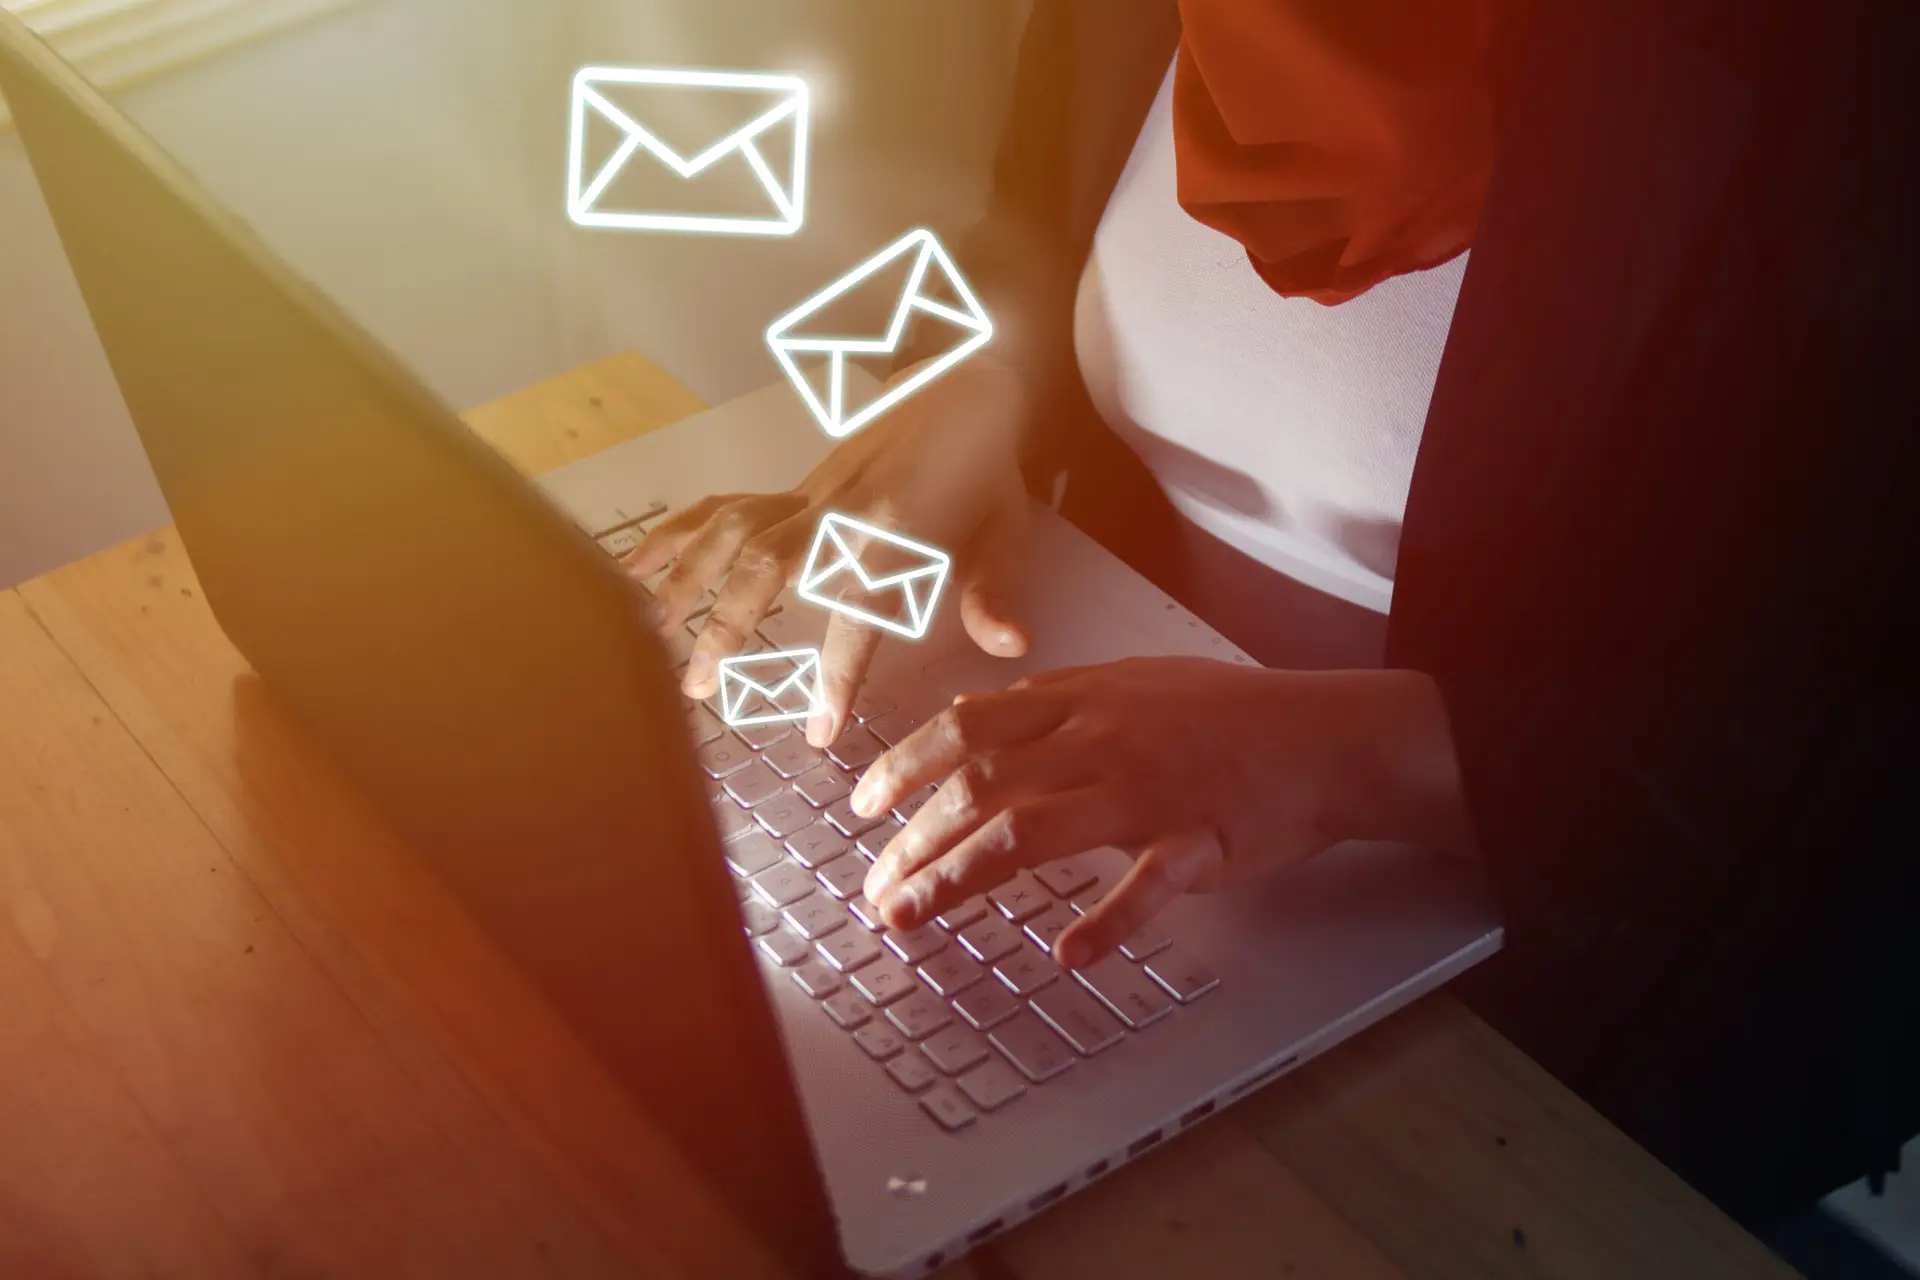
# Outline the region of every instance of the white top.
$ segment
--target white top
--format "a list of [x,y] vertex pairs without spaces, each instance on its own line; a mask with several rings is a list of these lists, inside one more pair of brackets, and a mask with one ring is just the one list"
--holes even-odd
[[1390,279],[1337,308],[1279,296],[1257,275],[1238,242],[1194,220],[1177,204],[1170,72],[1104,215],[1078,295],[1074,334],[1081,371],[1102,418],[1143,458],[1182,515],[1238,550],[1310,586],[1377,611],[1387,611],[1409,483],[1431,393],[1466,263],[1465,253],[1436,269]]

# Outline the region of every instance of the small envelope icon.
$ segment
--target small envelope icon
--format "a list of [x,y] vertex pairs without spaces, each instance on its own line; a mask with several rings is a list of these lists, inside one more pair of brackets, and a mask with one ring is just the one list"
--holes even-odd
[[824,707],[819,651],[811,648],[733,656],[719,662],[719,700],[722,720],[731,727],[806,720]]
[[[603,228],[782,236],[798,232],[804,219],[810,98],[806,82],[790,74],[663,69],[588,67],[577,72],[573,84],[568,200],[569,215],[578,225]],[[687,132],[642,122],[639,102],[621,100],[640,94],[659,111],[658,97],[671,100],[680,124],[688,117],[737,125],[687,155],[661,138]],[[712,187],[707,196],[744,187],[753,196],[746,206],[701,213],[686,207],[702,193],[694,188]],[[622,140],[604,160],[589,162],[590,136],[611,127]],[[777,139],[791,152],[782,177],[762,147]],[[621,199],[630,179],[643,188],[636,207]]]
[[[836,513],[829,513],[822,519],[799,579],[798,594],[808,601],[913,640],[926,635],[952,562],[946,552]],[[868,565],[885,557],[889,567],[875,570]]]
[[[836,439],[851,434],[961,363],[993,338],[993,322],[931,230],[914,230],[776,321],[767,330],[767,340],[774,355],[824,430]],[[880,397],[851,410],[846,402],[846,364],[849,356],[886,356],[897,351],[908,325],[918,314],[934,318],[956,329],[954,346],[917,368],[911,376],[888,386]],[[807,322],[838,299],[897,263],[907,264],[906,284],[890,307],[890,320],[882,333],[863,336],[815,332]],[[824,395],[798,361],[805,357],[825,358]],[[943,286],[952,303],[929,295],[930,287]]]

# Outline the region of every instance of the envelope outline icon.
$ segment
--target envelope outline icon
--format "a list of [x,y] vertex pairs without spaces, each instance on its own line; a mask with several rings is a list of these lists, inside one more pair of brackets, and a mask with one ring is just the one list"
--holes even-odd
[[[721,719],[730,727],[805,720],[825,708],[819,653],[817,649],[808,648],[739,655],[723,659],[718,664]],[[796,711],[780,711],[782,695],[797,692],[807,704]],[[756,694],[773,711],[756,715],[745,714]],[[754,673],[771,669],[772,675]]]
[[[568,192],[568,212],[575,224],[596,228],[784,236],[798,232],[804,222],[811,96],[804,80],[793,74],[672,69],[585,67],[576,73],[573,86]],[[710,215],[596,208],[609,185],[631,164],[656,163],[684,180],[694,178],[733,154],[744,159],[774,208],[769,216]],[[669,86],[690,92],[756,90],[782,94],[775,105],[692,156],[682,156],[632,115],[609,100],[599,87],[616,84]],[[592,174],[585,172],[588,114],[596,114],[625,135],[617,150]],[[791,119],[794,130],[791,171],[783,183],[754,141]]]
[[[823,429],[833,438],[842,438],[861,428],[944,374],[992,341],[993,321],[932,231],[922,228],[910,232],[772,323],[767,332],[768,346]],[[911,376],[887,387],[884,393],[849,416],[845,411],[846,365],[849,356],[894,354],[916,311],[936,316],[965,331],[966,337],[949,351],[917,368]],[[906,286],[893,306],[886,329],[877,336],[820,335],[807,332],[804,322],[868,279],[908,254],[916,254]],[[825,354],[830,358],[827,395],[823,401],[794,358],[802,354]],[[929,273],[938,270],[963,306],[958,309],[920,294]]]
[[[944,551],[838,513],[827,513],[820,524],[799,578],[798,593],[806,601],[910,639],[921,639],[927,633],[948,577],[952,558]],[[830,579],[843,572],[849,572],[869,595],[897,590],[905,604],[906,620],[879,614],[829,594]],[[854,543],[860,535],[919,557],[906,568],[878,574],[868,572]]]

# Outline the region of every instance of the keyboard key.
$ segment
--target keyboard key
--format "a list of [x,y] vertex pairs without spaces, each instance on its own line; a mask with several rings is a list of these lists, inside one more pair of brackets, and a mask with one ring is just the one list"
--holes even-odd
[[1068,1045],[1032,1012],[1023,1010],[988,1032],[992,1044],[1033,1083],[1041,1083],[1058,1075],[1076,1064],[1077,1058]]
[[824,812],[824,817],[834,828],[850,838],[859,836],[870,830],[884,820],[879,817],[869,818],[861,817],[853,812],[847,800],[843,798],[829,805]]
[[800,797],[789,791],[783,793],[755,807],[751,817],[770,834],[783,840],[815,822],[815,813]]
[[[853,986],[871,1003],[877,1006],[884,1006],[922,989],[910,971],[896,961],[888,958],[883,958],[861,968],[853,977]],[[864,940],[874,946],[877,953],[879,947],[870,936],[848,932],[840,937]]]
[[829,967],[817,960],[811,960],[793,969],[791,975],[796,984],[810,997],[819,1000],[840,990],[843,984],[840,976]]
[[1076,912],[1082,914],[1091,906],[1105,897],[1120,881],[1130,869],[1132,861],[1119,851],[1107,849],[1077,855],[1094,873],[1094,883],[1071,895],[1070,902]]
[[1166,950],[1146,964],[1145,971],[1182,1004],[1192,1003],[1219,984],[1219,976],[1209,967],[1179,947]]
[[726,732],[719,718],[703,705],[694,702],[687,710],[686,717],[693,743],[696,747],[704,745],[721,737]]
[[[816,885],[813,877],[795,863],[783,858],[779,864],[754,876],[755,891],[772,906],[785,908],[813,891]],[[735,846],[752,838],[746,837]]]
[[1135,1030],[1143,1029],[1171,1011],[1173,1003],[1165,991],[1141,969],[1119,956],[1109,956],[1084,969],[1076,971],[1074,976],[1130,1027]]
[[882,1021],[875,1020],[855,1031],[852,1038],[867,1055],[877,1061],[884,1061],[899,1053],[905,1048],[906,1042],[894,1028]]
[[815,809],[824,808],[846,797],[852,790],[855,781],[836,765],[825,763],[801,775],[793,784],[795,790]]
[[874,735],[872,731],[864,727],[854,727],[843,733],[827,750],[829,758],[844,769],[856,773],[863,770],[875,760],[887,749],[887,745]]
[[750,899],[741,903],[741,912],[745,931],[748,937],[758,937],[772,930],[781,923],[780,914],[770,907],[755,899]]
[[1047,989],[1030,1000],[1031,1008],[1071,1043],[1080,1054],[1090,1057],[1123,1039],[1121,1024],[1091,994],[1075,983],[1061,983]]
[[762,751],[785,739],[795,735],[796,723],[791,721],[772,721],[764,723],[739,726],[734,729],[734,734],[756,751]]
[[1070,899],[1074,895],[1094,886],[1099,879],[1093,869],[1082,859],[1075,855],[1043,864],[1033,869],[1034,876],[1057,898]]
[[958,940],[978,959],[987,963],[992,963],[1020,949],[1022,945],[1022,935],[1019,927],[1000,917],[990,914],[958,933]]
[[859,857],[848,854],[835,859],[818,869],[817,878],[836,899],[847,899],[858,894],[865,877],[867,866]]
[[869,687],[862,689],[856,697],[851,709],[854,719],[860,723],[864,724],[891,710],[894,705],[893,700],[885,694]]
[[1025,931],[1029,939],[1044,952],[1051,955],[1054,941],[1064,929],[1079,918],[1066,903],[1056,903],[1026,922]]
[[786,784],[763,762],[755,760],[747,767],[728,776],[725,782],[726,791],[743,807],[751,809],[782,793]]
[[975,895],[958,904],[935,918],[935,922],[950,932],[963,929],[986,916],[990,909],[984,895]]
[[920,1098],[920,1105],[942,1128],[950,1132],[961,1130],[975,1121],[976,1114],[957,1092],[943,1086],[931,1090]]
[[980,1030],[988,1030],[1018,1013],[1024,1008],[1023,1002],[998,981],[978,983],[970,986],[953,999],[953,1006],[969,1024]]
[[784,967],[789,967],[802,963],[812,954],[811,945],[783,925],[758,938],[758,944],[765,954],[773,958]]
[[850,848],[848,840],[823,823],[814,821],[787,838],[786,847],[796,861],[810,869],[816,869],[846,854]]
[[909,994],[885,1006],[885,1017],[910,1040],[919,1041],[951,1024],[954,1018],[947,1002],[922,987],[917,987]]
[[919,969],[920,977],[930,988],[943,997],[951,998],[980,981],[985,975],[985,968],[957,948],[952,948],[921,963]]
[[744,877],[757,875],[785,861],[783,848],[762,832],[754,830],[723,846],[723,856],[735,875]]
[[909,822],[936,794],[934,787],[926,786],[912,793],[893,808],[892,812],[896,820],[903,824]]
[[963,1026],[951,1025],[927,1037],[920,1046],[923,1054],[946,1075],[958,1075],[990,1057],[990,1050],[978,1033]]
[[730,797],[723,794],[719,802],[711,807],[717,831],[722,842],[730,841],[744,832],[760,830],[750,811],[740,808]]
[[1055,981],[1060,975],[1059,966],[1049,957],[1032,948],[1022,948],[1016,953],[1000,961],[994,968],[995,976],[1017,995],[1028,996]]
[[802,735],[796,734],[782,740],[764,752],[761,758],[783,778],[792,779],[814,768],[824,760],[823,754],[808,744]]
[[1024,1093],[1027,1085],[1014,1070],[998,1058],[990,1058],[978,1067],[965,1073],[955,1082],[961,1092],[981,1111],[994,1111]]
[[867,1024],[872,1017],[872,1008],[856,991],[844,989],[822,1000],[822,1007],[831,1019],[844,1030],[853,1030]]
[[1009,919],[1017,923],[1026,921],[1039,913],[1052,903],[1050,895],[1030,872],[1022,870],[1011,879],[989,892],[987,899]]
[[844,927],[847,923],[847,913],[838,903],[822,895],[814,894],[802,899],[786,909],[782,914],[788,926],[810,941],[817,941]]
[[887,947],[902,960],[911,965],[920,963],[945,948],[948,941],[947,935],[935,926],[929,924],[904,932],[888,929],[884,938]]
[[901,1054],[888,1062],[886,1068],[888,1073],[900,1087],[910,1093],[918,1093],[930,1087],[940,1078],[924,1056],[913,1054]]
[[699,763],[710,777],[721,779],[746,768],[753,760],[751,752],[743,743],[729,735],[723,736],[700,747],[696,753]]
[[818,952],[827,963],[841,973],[853,973],[883,956],[882,948],[870,934],[857,930],[843,930],[831,935],[816,945]]
[[884,851],[887,845],[902,829],[902,824],[890,818],[884,818],[876,827],[859,837],[857,846],[862,856],[870,863],[876,860]]
[[643,537],[643,531],[637,528],[629,527],[596,539],[606,554],[616,559],[623,557],[638,547]]
[[871,931],[880,932],[886,927],[877,907],[861,893],[848,898],[847,907],[857,921]]
[[1142,962],[1158,954],[1173,944],[1171,935],[1150,924],[1119,945],[1120,953],[1129,961]]

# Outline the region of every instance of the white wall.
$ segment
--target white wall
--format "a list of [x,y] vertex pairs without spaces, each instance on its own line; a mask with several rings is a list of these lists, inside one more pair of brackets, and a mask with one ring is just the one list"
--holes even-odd
[[[117,101],[264,237],[385,341],[449,401],[463,408],[620,349],[643,350],[710,399],[737,394],[779,376],[760,342],[766,321],[912,224],[954,231],[977,211],[1003,103],[1021,0],[369,0],[345,12],[125,92]],[[794,68],[807,72],[816,90],[815,163],[807,229],[795,239],[766,242],[584,231],[565,220],[563,171],[570,72],[584,62]],[[27,577],[164,522],[166,516],[15,137],[0,134],[0,586]]]

